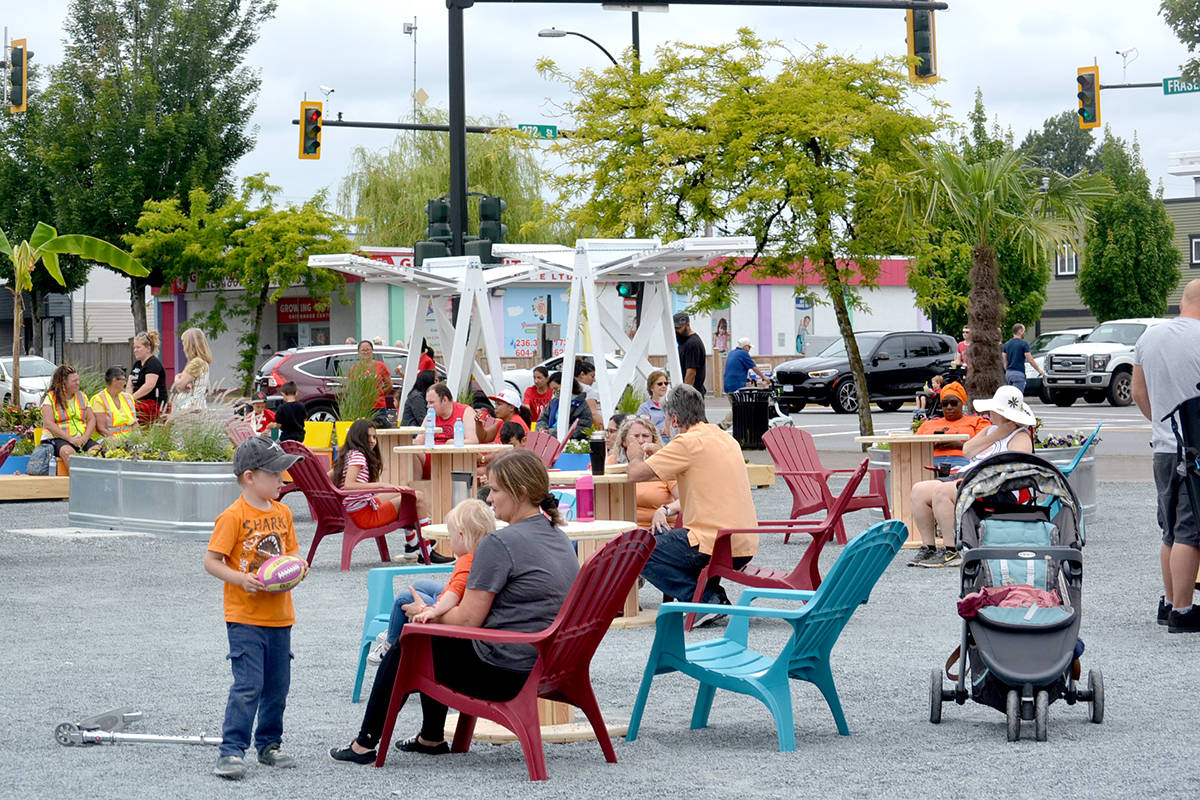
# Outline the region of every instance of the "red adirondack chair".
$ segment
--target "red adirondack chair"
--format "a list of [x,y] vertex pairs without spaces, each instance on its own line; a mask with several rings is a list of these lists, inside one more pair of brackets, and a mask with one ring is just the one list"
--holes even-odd
[[[835,500],[828,486],[828,478],[835,473],[852,473],[851,469],[827,469],[822,466],[812,435],[802,429],[791,427],[778,427],[764,433],[763,442],[776,465],[776,474],[784,479],[793,497],[793,505],[790,516],[796,518],[819,511],[831,511]],[[871,508],[881,508],[885,520],[891,517],[885,485],[886,476],[882,468],[867,469],[870,477],[868,492],[849,498],[845,511],[852,511]],[[843,524],[839,517],[834,534],[840,544],[845,544],[847,540]]]
[[[760,521],[759,526],[752,528],[718,530],[709,562],[700,574],[692,602],[702,602],[704,590],[709,578],[727,578],[736,583],[750,586],[789,589],[814,590],[820,586],[819,558],[823,548],[841,524],[841,518],[868,469],[869,460],[865,457],[822,520],[800,520],[796,519]],[[811,540],[797,566],[790,572],[747,564],[739,570],[733,566],[731,553],[732,535],[742,533],[762,534],[783,533],[787,542],[793,533],[805,533],[811,535]],[[685,630],[691,630],[695,616],[694,612],[685,619]]]
[[578,427],[578,420],[568,430],[565,439],[560,441],[551,433],[540,429],[529,432],[526,439],[525,448],[531,450],[542,459],[547,469],[552,469],[555,463],[565,448],[566,444]]
[[0,466],[2,466],[14,449],[19,440],[19,436],[10,440],[0,447]]
[[[461,712],[451,750],[462,754],[469,749],[478,716],[494,721],[515,733],[522,745],[531,781],[548,779],[537,709],[538,697],[570,703],[585,712],[608,763],[617,760],[590,683],[589,666],[595,651],[654,548],[654,537],[646,530],[630,530],[609,542],[583,565],[551,627],[539,632],[518,632],[435,624],[405,625],[399,645],[402,649],[384,730],[377,746],[376,767],[384,765],[397,715],[407,695],[418,691]],[[516,697],[506,702],[485,701],[450,690],[435,681],[431,643],[431,636],[532,644],[540,655],[526,683]]]
[[244,418],[234,417],[226,422],[224,427],[227,434],[235,446],[256,434],[251,425]]
[[352,492],[335,487],[320,462],[311,451],[298,441],[284,441],[280,446],[287,452],[305,457],[289,468],[288,472],[307,500],[316,528],[307,558],[311,566],[318,544],[327,535],[342,532],[341,571],[348,571],[350,567],[351,553],[355,546],[365,539],[374,538],[382,560],[386,565],[391,559],[385,537],[386,533],[406,527],[415,531],[421,548],[421,559],[428,564],[428,544],[421,535],[416,506],[416,494],[411,490],[403,490],[404,497],[398,518],[394,521],[378,528],[364,529],[357,527],[344,510],[343,501],[351,495],[390,493],[401,490],[388,489]]

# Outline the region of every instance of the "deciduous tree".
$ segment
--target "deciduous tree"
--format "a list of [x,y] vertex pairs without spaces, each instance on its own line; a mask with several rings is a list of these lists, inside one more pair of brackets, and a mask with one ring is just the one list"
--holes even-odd
[[937,123],[914,111],[905,64],[890,60],[860,61],[819,49],[799,57],[743,28],[733,42],[712,46],[676,45],[659,49],[654,65],[639,72],[630,63],[568,77],[549,62],[539,64],[544,75],[570,81],[576,97],[564,109],[575,122],[575,135],[557,146],[568,167],[552,178],[560,213],[571,222],[594,227],[604,236],[655,235],[668,239],[699,234],[706,222],[755,239],[753,257],[685,273],[681,287],[692,294],[694,308],[704,310],[728,304],[738,273],[791,278],[801,293],[811,275],[826,289],[850,357],[855,382],[848,396],[857,408],[862,433],[873,431],[862,361],[852,330],[849,308],[864,303],[858,292],[877,281],[879,253],[898,252],[898,213],[881,200],[907,166],[916,165],[907,146],[928,137]]
[[1080,296],[1099,321],[1123,317],[1156,317],[1165,314],[1169,295],[1179,284],[1181,254],[1173,243],[1174,226],[1167,214],[1160,192],[1152,193],[1136,141],[1130,145],[1107,131],[1098,153],[1104,176],[1112,182],[1115,193],[1096,208],[1094,220],[1089,227],[1084,258],[1079,270],[1077,285]]

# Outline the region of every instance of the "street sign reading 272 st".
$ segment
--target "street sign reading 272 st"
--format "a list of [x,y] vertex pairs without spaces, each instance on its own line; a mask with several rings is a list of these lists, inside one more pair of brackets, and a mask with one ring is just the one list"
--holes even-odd
[[1200,82],[1193,82],[1185,81],[1180,77],[1163,78],[1163,91],[1164,95],[1173,95],[1178,94],[1200,92]]
[[524,133],[529,134],[538,139],[556,139],[558,136],[557,126],[553,125],[535,124],[519,124],[518,129]]

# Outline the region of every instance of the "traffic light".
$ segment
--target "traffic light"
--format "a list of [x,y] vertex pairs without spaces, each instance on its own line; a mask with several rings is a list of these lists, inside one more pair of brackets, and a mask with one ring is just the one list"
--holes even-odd
[[617,291],[619,296],[623,298],[637,297],[637,284],[633,282],[617,282]]
[[1100,88],[1098,72],[1098,65],[1077,68],[1077,83],[1079,88],[1077,95],[1079,102],[1078,114],[1079,118],[1078,123],[1080,129],[1090,129],[1100,126]]
[[414,248],[414,266],[421,266],[425,259],[450,256],[450,246],[453,237],[450,222],[450,203],[446,196],[426,201],[427,226],[424,240],[417,242]]
[[507,226],[501,222],[503,212],[508,208],[506,202],[498,197],[485,195],[480,198],[479,205],[479,238],[488,240],[493,243],[504,243],[507,232]]
[[907,30],[907,50],[910,57],[915,56],[921,61],[909,64],[909,73],[910,79],[917,82],[932,83],[937,81],[935,34],[934,12],[930,10],[908,10],[906,14]]
[[32,54],[28,52],[26,39],[16,39],[11,41],[8,63],[10,68],[9,91],[10,113],[16,113],[25,112],[27,108],[28,70],[28,60]]
[[303,159],[316,160],[320,158],[322,123],[322,103],[318,101],[305,101],[301,102],[300,123],[301,128],[299,158]]

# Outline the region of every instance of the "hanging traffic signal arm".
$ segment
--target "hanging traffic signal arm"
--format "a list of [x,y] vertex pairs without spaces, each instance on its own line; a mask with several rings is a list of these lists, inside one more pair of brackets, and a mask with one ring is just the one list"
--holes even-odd
[[318,160],[320,155],[322,124],[322,103],[318,101],[303,101],[301,105],[300,118],[300,134],[299,159]]
[[1077,96],[1079,103],[1078,112],[1078,124],[1081,129],[1089,129],[1099,127],[1101,123],[1100,118],[1100,87],[1098,71],[1098,65],[1077,68]]
[[913,82],[933,83],[938,80],[937,75],[934,13],[932,10],[906,10],[908,56],[918,58],[918,62],[909,61],[909,77]]
[[27,108],[28,92],[28,61],[31,54],[28,52],[26,39],[13,39],[11,43],[8,60],[9,70],[9,95],[10,113],[18,113],[25,112]]

